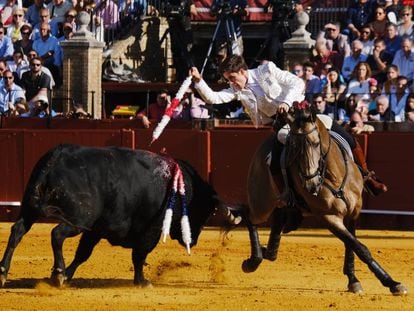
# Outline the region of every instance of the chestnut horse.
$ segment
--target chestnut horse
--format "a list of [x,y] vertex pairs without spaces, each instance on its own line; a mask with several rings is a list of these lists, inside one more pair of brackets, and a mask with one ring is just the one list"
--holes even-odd
[[[242,268],[244,272],[252,272],[256,270],[264,258],[272,261],[276,259],[282,231],[286,232],[297,228],[302,217],[311,214],[321,220],[333,234],[345,244],[345,256],[343,272],[348,278],[348,290],[355,293],[362,292],[362,286],[355,275],[354,266],[354,253],[358,256],[369,268],[381,282],[385,286],[395,295],[403,295],[407,293],[406,287],[402,284],[393,280],[389,274],[374,260],[368,248],[355,237],[355,222],[360,212],[362,205],[363,178],[357,166],[345,150],[332,138],[324,125],[309,106],[295,105],[285,117],[290,127],[289,139],[286,145],[286,168],[295,199],[293,204],[286,206],[280,197],[280,189],[272,177],[266,157],[273,148],[275,141],[275,135],[266,140],[255,153],[250,165],[248,177],[248,206],[244,216],[249,232],[251,247],[251,256],[243,262]],[[267,247],[261,246],[257,229],[257,225],[266,221],[270,222],[271,230]]]

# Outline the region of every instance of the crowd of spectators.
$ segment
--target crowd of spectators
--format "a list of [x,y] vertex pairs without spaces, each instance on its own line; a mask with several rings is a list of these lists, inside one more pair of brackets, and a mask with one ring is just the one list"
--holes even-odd
[[320,113],[328,115],[353,127],[355,132],[372,131],[371,127],[366,127],[362,122],[373,121],[390,121],[401,122],[406,121],[413,122],[412,113],[414,86],[414,53],[413,46],[414,34],[413,7],[409,5],[404,5],[402,1],[356,0],[352,2],[347,10],[345,24],[338,21],[326,23],[317,36],[312,54],[307,61],[301,64],[295,64],[292,68],[292,73],[303,78],[306,85],[306,98],[311,101]]
[[[52,116],[59,115],[49,108],[52,91],[62,85],[63,54],[60,42],[71,39],[77,28],[76,18],[79,12],[86,11],[92,18],[90,29],[97,37],[101,36],[108,45],[114,39],[120,28],[142,13],[142,6],[146,0],[6,0],[0,2],[0,114],[8,116]],[[77,115],[72,111],[72,115]]]

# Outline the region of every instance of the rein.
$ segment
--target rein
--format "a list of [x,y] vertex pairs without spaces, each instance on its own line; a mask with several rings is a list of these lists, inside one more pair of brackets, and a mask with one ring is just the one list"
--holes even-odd
[[291,132],[290,135],[295,136],[304,137],[309,135],[315,131],[318,131],[318,135],[320,143],[320,153],[321,155],[319,160],[318,167],[315,172],[309,175],[304,174],[301,169],[300,165],[298,165],[299,170],[299,174],[302,180],[308,180],[318,176],[319,179],[318,188],[320,192],[321,187],[325,186],[332,192],[335,197],[345,200],[344,195],[344,189],[348,176],[348,165],[345,151],[343,147],[335,140],[340,150],[342,155],[345,162],[345,174],[341,184],[338,190],[334,189],[331,185],[326,182],[327,159],[330,151],[333,138],[329,136],[329,143],[325,153],[323,152],[321,136],[316,125],[310,130],[302,133],[295,133]]

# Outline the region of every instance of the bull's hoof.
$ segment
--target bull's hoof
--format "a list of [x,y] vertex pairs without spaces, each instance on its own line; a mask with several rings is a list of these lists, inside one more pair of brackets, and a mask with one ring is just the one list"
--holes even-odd
[[360,282],[356,282],[348,284],[348,291],[356,294],[360,294],[364,291],[363,290],[362,286]]
[[248,273],[250,273],[256,271],[258,267],[261,263],[262,262],[262,258],[255,257],[251,257],[248,259],[244,260],[242,264],[242,268],[243,272]]
[[277,258],[277,254],[276,252],[272,252],[267,249],[267,247],[262,247],[262,250],[263,258],[270,261],[275,261]]
[[408,290],[403,284],[399,283],[391,287],[390,288],[391,293],[396,296],[403,296],[408,294]]
[[58,287],[62,287],[65,281],[66,281],[66,277],[62,269],[55,269],[52,273],[51,278],[51,282],[54,286]]

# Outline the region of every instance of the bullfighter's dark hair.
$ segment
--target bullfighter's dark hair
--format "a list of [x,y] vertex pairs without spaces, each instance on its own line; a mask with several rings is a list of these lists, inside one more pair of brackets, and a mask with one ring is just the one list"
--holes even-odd
[[219,70],[222,75],[225,72],[231,72],[231,73],[240,71],[242,69],[246,70],[249,68],[248,67],[243,57],[239,55],[232,55],[225,59],[223,62],[220,66]]

